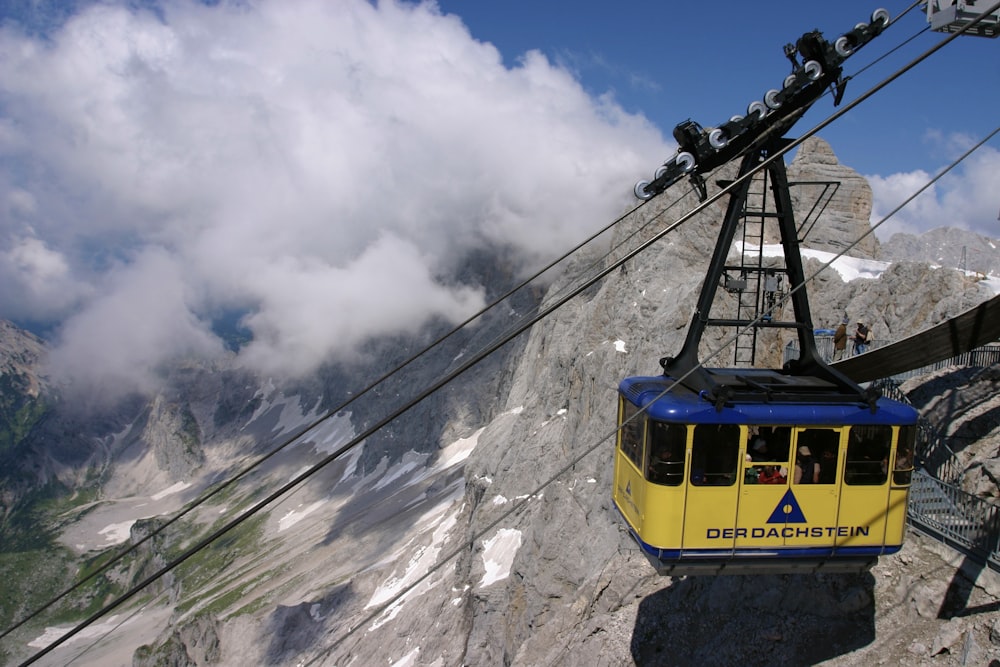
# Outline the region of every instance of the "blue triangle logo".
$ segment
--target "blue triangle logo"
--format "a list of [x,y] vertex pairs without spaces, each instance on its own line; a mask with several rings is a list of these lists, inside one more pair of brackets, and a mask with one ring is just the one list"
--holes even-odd
[[631,496],[631,483],[629,479],[625,491],[626,495]]
[[779,502],[766,523],[770,524],[808,523],[803,513],[790,488]]

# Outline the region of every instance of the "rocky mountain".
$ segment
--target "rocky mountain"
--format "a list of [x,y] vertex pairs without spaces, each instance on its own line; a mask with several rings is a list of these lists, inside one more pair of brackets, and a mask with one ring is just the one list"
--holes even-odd
[[849,256],[872,258],[879,256],[879,243],[873,233],[861,238],[861,234],[870,230],[858,227],[859,221],[867,222],[871,215],[873,199],[871,188],[866,180],[850,167],[840,164],[830,145],[823,139],[815,136],[807,139],[801,144],[788,168],[788,180],[797,222],[801,229],[800,238],[810,248],[840,253],[858,238],[862,239],[848,251]]
[[34,425],[44,410],[44,405],[41,396],[45,381],[40,371],[44,353],[44,344],[38,337],[7,322],[0,320],[0,453],[11,450],[17,446]]
[[896,234],[880,247],[879,258],[888,261],[898,261],[903,260],[924,262],[947,267],[954,267],[980,274],[997,274],[1000,270],[1000,242],[966,230],[947,227],[940,227],[917,236],[910,234]]
[[[805,244],[812,249],[840,252],[867,230],[858,227],[858,221],[869,221],[872,211],[872,191],[867,181],[853,169],[840,163],[829,144],[819,137],[811,137],[803,142],[788,167],[788,173],[793,204]],[[876,259],[888,262],[915,262],[964,270],[974,274],[995,275],[1000,271],[1000,241],[963,229],[944,226],[917,235],[898,233],[881,244],[874,234],[869,234],[847,252],[849,256]]]
[[[615,227],[614,238],[577,255],[544,294],[524,296],[495,319],[415,364],[399,377],[334,411],[432,336],[373,343],[365,368],[330,368],[294,386],[254,377],[225,363],[174,369],[158,396],[136,398],[93,421],[57,410],[19,439],[18,457],[4,459],[4,489],[22,477],[59,481],[44,503],[27,492],[12,495],[5,530],[24,539],[30,524],[43,536],[0,554],[4,627],[113,554],[136,545],[118,564],[51,610],[0,639],[5,661],[22,660],[168,562],[186,556],[169,575],[42,659],[41,664],[226,665],[417,665],[896,664],[987,664],[1000,658],[1000,582],[929,539],[912,532],[904,549],[864,575],[791,575],[671,578],[657,577],[625,532],[610,500],[616,383],[627,375],[658,372],[657,359],[680,348],[726,203],[718,203],[672,232],[427,400],[416,401],[424,388],[444,377],[526,314],[545,307],[696,205],[693,195],[675,202],[667,192]],[[900,261],[877,277],[845,281],[833,269],[820,273],[810,292],[815,322],[835,322],[846,313],[869,313],[881,337],[899,338],[953,316],[993,295],[984,283],[964,273]],[[971,471],[963,484],[988,497],[997,461],[992,372],[945,373],[904,386],[928,417],[964,440]],[[837,224],[818,223],[806,241],[826,249],[844,248],[867,227],[862,183],[851,177],[827,208]],[[797,180],[821,180],[819,173],[849,175],[822,142],[806,142],[796,159]],[[330,456],[412,402],[403,414],[334,461]],[[173,513],[235,475],[239,478],[176,520]],[[322,461],[328,464],[271,502],[267,499]],[[210,547],[190,553],[203,536],[231,525]],[[772,333],[769,357],[778,359],[785,340]],[[855,257],[877,256],[874,241]],[[707,337],[702,359],[720,338]]]

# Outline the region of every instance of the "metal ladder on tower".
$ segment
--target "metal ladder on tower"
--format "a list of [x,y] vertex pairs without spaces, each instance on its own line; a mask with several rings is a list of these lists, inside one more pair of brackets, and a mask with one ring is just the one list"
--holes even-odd
[[[761,319],[767,323],[775,316],[772,311],[777,279],[775,271],[764,269],[765,222],[776,217],[776,213],[768,211],[769,172],[763,169],[751,179],[741,214],[742,241],[739,266],[726,266],[727,272],[732,271],[740,276],[738,284],[743,289],[729,290],[737,295],[736,320],[743,321]],[[756,362],[756,354],[758,327],[753,326],[748,328],[738,328],[734,349],[734,365],[738,367],[753,367]]]

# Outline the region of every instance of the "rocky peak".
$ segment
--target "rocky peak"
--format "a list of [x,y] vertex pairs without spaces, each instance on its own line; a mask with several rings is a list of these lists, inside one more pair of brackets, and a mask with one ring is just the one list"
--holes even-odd
[[0,320],[0,455],[5,455],[19,445],[41,417],[45,410],[43,395],[45,380],[39,368],[45,357],[45,347],[41,339],[9,322]]
[[187,478],[204,462],[205,458],[202,448],[202,435],[200,426],[189,405],[185,402],[176,403],[166,400],[161,394],[154,398],[149,410],[149,415],[142,436],[144,441],[149,444],[155,456],[159,468],[166,471],[172,481],[177,481]]
[[793,162],[800,168],[804,168],[809,166],[824,165],[841,166],[829,143],[819,137],[815,136],[805,140],[801,146]]
[[918,236],[906,233],[896,233],[886,242],[881,245],[881,259],[888,261],[899,261],[904,260],[928,262],[936,265],[959,268],[963,270],[984,274],[994,274],[1000,270],[1000,242],[968,230],[952,227],[943,227],[930,230]]
[[40,363],[44,360],[45,352],[44,342],[33,334],[20,328],[8,321],[0,320],[0,376],[4,376],[4,384],[9,383],[27,396],[37,398],[44,383],[39,370]]
[[[854,170],[840,163],[829,144],[819,137],[810,137],[801,144],[792,162],[787,169],[796,221],[802,230],[805,245],[811,248],[839,253],[870,231],[870,221],[873,197],[871,188],[866,180]],[[869,234],[847,252],[848,255],[864,258],[875,258],[879,251],[879,244],[874,234]],[[820,205],[810,214],[818,200]],[[830,188],[827,183],[836,184]]]

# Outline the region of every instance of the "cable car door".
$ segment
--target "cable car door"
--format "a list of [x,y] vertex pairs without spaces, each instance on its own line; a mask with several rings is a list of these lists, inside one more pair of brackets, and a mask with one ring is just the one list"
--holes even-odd
[[840,459],[841,445],[845,429],[830,427],[794,427],[793,432],[792,466],[789,470],[791,485],[789,493],[782,507],[775,509],[775,520],[783,514],[785,519],[782,531],[786,548],[833,548],[837,539],[840,487],[837,481],[837,463]]
[[638,415],[639,409],[627,400],[619,398],[619,427],[614,465],[614,482],[613,499],[623,516],[637,533],[642,533],[645,516],[646,500],[646,489],[642,476],[641,469],[644,453],[646,422],[645,416]]
[[[841,529],[837,546],[849,548],[868,547],[881,547],[885,540],[887,517],[892,509],[905,511],[905,506],[898,508],[889,508],[890,488],[888,481],[888,465],[894,429],[889,425],[854,425],[850,430],[846,444],[846,452],[843,469],[843,490],[840,509]],[[902,522],[905,516],[897,515],[897,522]]]
[[741,427],[734,424],[699,424],[694,427],[692,439],[690,469],[687,486],[683,538],[683,549],[686,554],[691,550],[704,552],[733,549],[740,486],[737,482],[737,475],[740,470]]
[[784,512],[779,512],[780,523],[775,523],[775,511],[787,504],[791,481],[789,477],[789,454],[791,447],[791,428],[787,426],[768,426],[752,425],[747,428],[746,452],[741,485],[739,509],[735,534],[737,549],[743,552],[766,551],[784,547],[785,541],[782,532],[786,519]]

